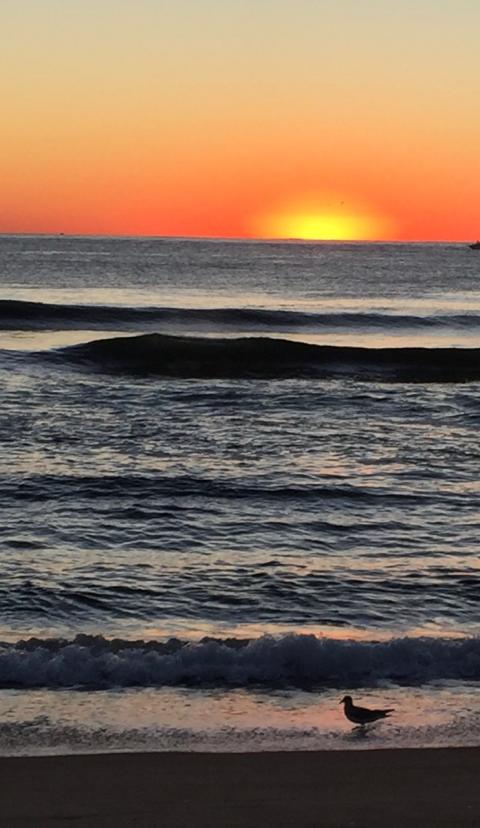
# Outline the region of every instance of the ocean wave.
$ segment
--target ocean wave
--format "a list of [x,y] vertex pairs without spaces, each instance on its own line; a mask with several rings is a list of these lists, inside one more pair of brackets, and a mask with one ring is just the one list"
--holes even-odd
[[[216,500],[270,500],[274,501],[307,500],[350,500],[383,505],[397,505],[402,502],[427,503],[437,498],[425,492],[388,490],[343,484],[294,484],[284,485],[253,478],[212,479],[207,477],[183,474],[160,475],[63,475],[33,474],[22,476],[0,478],[0,496],[5,504],[8,500],[41,502],[59,499],[63,502],[72,499],[76,501],[136,497],[141,498],[143,503],[147,498],[181,499],[198,497]],[[444,494],[444,502],[458,502],[459,495]]]
[[294,686],[341,687],[374,686],[385,681],[412,685],[441,680],[480,681],[480,638],[399,638],[386,641],[362,641],[319,638],[313,635],[290,634],[278,637],[266,636],[251,640],[206,638],[196,642],[173,639],[163,642],[147,641],[110,640],[100,636],[79,635],[71,641],[59,639],[32,639],[0,645],[0,688],[31,688],[40,687],[105,689],[119,687],[139,687],[223,685],[236,686],[263,685],[271,687]]
[[464,382],[480,380],[480,348],[379,348],[324,346],[264,337],[244,337],[231,339],[170,336],[159,334],[101,339],[39,355],[45,359],[56,359],[91,367],[101,371],[183,378],[286,378],[355,379],[394,382]]
[[339,331],[362,330],[435,329],[471,330],[480,327],[480,315],[472,313],[421,315],[368,311],[364,312],[339,311],[323,312],[312,312],[278,309],[246,308],[216,308],[144,307],[96,305],[62,304],[17,300],[0,300],[0,330],[16,330],[91,329],[97,327],[104,329],[142,329],[161,326],[187,327],[200,326],[216,329],[281,330]]

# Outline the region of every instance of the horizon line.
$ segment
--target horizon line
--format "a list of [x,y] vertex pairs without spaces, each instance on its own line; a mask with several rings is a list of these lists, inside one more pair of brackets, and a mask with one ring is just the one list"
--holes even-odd
[[271,238],[263,237],[242,236],[170,235],[131,233],[120,233],[116,234],[110,233],[77,232],[51,231],[38,232],[34,231],[0,231],[0,238],[11,237],[79,238],[106,239],[151,239],[179,241],[212,241],[250,243],[265,243],[269,244],[278,243],[311,244],[393,244],[397,245],[404,244],[467,244],[471,242],[472,238],[452,239],[439,238],[393,239],[307,239],[299,237],[275,237]]

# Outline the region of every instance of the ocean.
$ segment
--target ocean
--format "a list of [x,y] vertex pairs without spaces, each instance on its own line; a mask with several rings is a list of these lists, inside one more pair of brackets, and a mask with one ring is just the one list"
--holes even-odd
[[[348,244],[49,236],[0,236],[0,562],[0,754],[127,750],[267,750],[480,744],[479,530],[480,526],[480,255],[463,244]],[[347,693],[367,705],[396,708],[392,719],[364,732],[352,730],[337,702]]]

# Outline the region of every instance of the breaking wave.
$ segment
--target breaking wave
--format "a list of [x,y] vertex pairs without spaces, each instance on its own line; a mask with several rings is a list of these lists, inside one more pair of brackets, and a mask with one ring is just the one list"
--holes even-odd
[[409,382],[465,382],[480,380],[480,348],[381,348],[347,347],[315,345],[281,339],[262,337],[244,337],[232,339],[185,337],[156,334],[139,335],[96,340],[83,344],[64,348],[43,358],[59,359],[110,372],[122,372],[183,378],[355,378],[369,380]]
[[173,639],[163,642],[109,640],[99,636],[80,635],[71,641],[56,639],[34,639],[0,645],[0,688],[32,688],[39,687],[105,689],[119,687],[141,687],[223,685],[236,686],[263,685],[271,687],[294,686],[339,687],[372,686],[385,682],[415,685],[438,680],[480,680],[480,638],[405,638],[365,642],[319,638],[312,635],[291,634],[280,637],[265,636],[253,640],[205,638],[195,643]]

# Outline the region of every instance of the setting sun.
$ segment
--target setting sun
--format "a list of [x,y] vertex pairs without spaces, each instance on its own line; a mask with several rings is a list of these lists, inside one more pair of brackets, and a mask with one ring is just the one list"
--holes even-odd
[[375,214],[363,205],[354,205],[338,197],[325,197],[306,198],[263,213],[255,217],[252,222],[252,233],[263,238],[277,238],[328,241],[374,240],[391,237],[392,222]]

